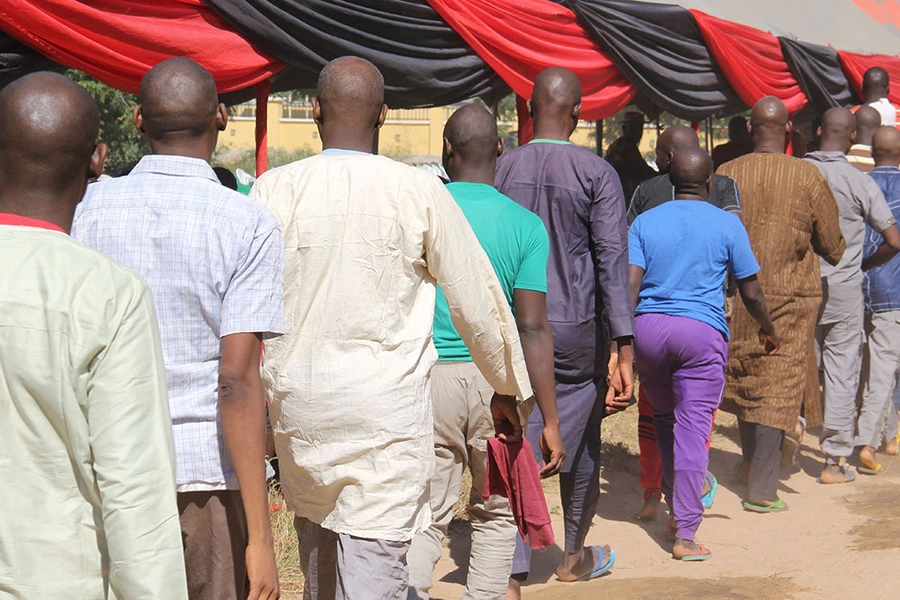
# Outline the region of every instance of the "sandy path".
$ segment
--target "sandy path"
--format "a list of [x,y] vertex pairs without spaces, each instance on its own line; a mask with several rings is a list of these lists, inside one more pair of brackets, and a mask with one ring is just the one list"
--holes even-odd
[[[611,545],[617,552],[617,563],[609,575],[590,582],[567,584],[556,581],[553,571],[561,553],[559,546],[535,554],[531,574],[523,590],[523,598],[543,600],[593,598],[612,593],[617,598],[715,598],[878,599],[898,596],[897,571],[900,561],[900,459],[883,458],[886,471],[877,476],[861,476],[850,485],[823,486],[814,481],[822,460],[814,434],[807,433],[801,452],[801,471],[782,483],[780,493],[791,509],[781,514],[755,514],[744,511],[740,504],[741,488],[731,472],[739,457],[734,417],[720,415],[711,453],[711,471],[719,477],[720,487],[714,506],[708,512],[697,536],[715,555],[706,563],[681,563],[671,558],[665,534],[665,517],[645,527],[632,518],[640,506],[641,493],[637,475],[637,458],[632,453],[617,457],[616,471],[605,470],[600,507],[587,543]],[[461,597],[467,551],[467,526],[456,523],[451,542],[437,568],[431,597],[449,600]],[[556,492],[547,493],[558,542],[563,536]],[[634,426],[636,410],[616,417],[626,429]]]

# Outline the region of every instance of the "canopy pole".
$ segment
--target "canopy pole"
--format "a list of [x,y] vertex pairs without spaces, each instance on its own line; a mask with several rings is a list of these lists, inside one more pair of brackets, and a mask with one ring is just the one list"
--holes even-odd
[[711,154],[712,150],[712,118],[710,115],[706,120],[706,148],[707,152]]
[[268,162],[267,143],[267,118],[268,98],[271,85],[269,79],[265,79],[256,84],[256,120],[255,127],[256,149],[256,177],[262,175],[267,169]]
[[603,157],[603,146],[604,124],[603,119],[595,121],[595,130],[596,152],[598,156]]

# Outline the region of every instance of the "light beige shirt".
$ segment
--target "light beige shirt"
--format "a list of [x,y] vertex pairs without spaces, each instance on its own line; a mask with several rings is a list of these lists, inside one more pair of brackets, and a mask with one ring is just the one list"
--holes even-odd
[[187,599],[182,543],[176,503],[172,439],[163,363],[153,304],[146,284],[134,273],[55,230],[0,224],[0,483],[0,598],[53,599]]
[[359,153],[350,155],[320,155],[267,172],[256,183],[252,192],[272,210],[281,225],[285,241],[285,336],[266,343],[263,374],[272,411],[283,484],[290,509],[332,531],[368,538],[404,541],[431,524],[426,486],[434,468],[433,425],[429,373],[437,357],[432,341],[436,281],[442,286],[456,327],[481,371],[497,392],[529,399],[532,395],[514,318],[490,263],[460,209],[436,176],[382,157]]

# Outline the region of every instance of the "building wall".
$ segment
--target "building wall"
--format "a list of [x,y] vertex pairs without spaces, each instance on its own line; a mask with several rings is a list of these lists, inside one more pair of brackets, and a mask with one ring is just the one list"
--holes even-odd
[[[390,110],[385,124],[379,133],[379,152],[388,155],[417,158],[424,161],[439,161],[441,155],[443,126],[455,108],[449,106],[407,110]],[[273,98],[268,101],[268,147],[292,150],[306,148],[315,152],[322,148],[309,106],[286,104],[283,100]],[[255,104],[249,103],[233,107],[226,130],[219,136],[219,146],[237,149],[253,149],[255,145]],[[594,150],[596,146],[596,131],[594,122],[581,121],[570,139],[573,143]],[[655,151],[657,132],[655,126],[648,125],[639,146],[641,153],[652,162]],[[515,137],[515,123],[505,123],[501,129],[511,132],[510,136]],[[606,122],[608,127],[615,127],[615,132],[620,133],[613,118]]]

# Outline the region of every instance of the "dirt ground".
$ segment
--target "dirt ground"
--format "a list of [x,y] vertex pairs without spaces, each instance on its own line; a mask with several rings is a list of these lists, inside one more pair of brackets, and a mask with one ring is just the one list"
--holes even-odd
[[[562,553],[560,546],[563,536],[558,494],[552,479],[545,488],[558,544],[534,555],[531,573],[523,588],[523,598],[544,600],[613,597],[617,598],[840,599],[882,599],[897,597],[897,566],[900,562],[900,458],[880,457],[886,469],[877,476],[859,475],[854,484],[822,486],[814,480],[823,463],[814,432],[806,434],[801,451],[801,470],[782,482],[779,493],[791,509],[780,514],[757,514],[744,511],[740,503],[744,490],[732,473],[739,456],[736,422],[732,416],[720,413],[711,451],[710,469],[721,482],[714,506],[707,512],[697,537],[714,553],[710,562],[684,563],[672,559],[665,533],[666,518],[644,525],[633,518],[641,503],[636,446],[636,412],[634,408],[604,423],[605,454],[601,502],[587,543],[612,545],[618,555],[615,566],[608,575],[589,582],[561,583],[552,574]],[[436,571],[432,598],[460,599],[465,575],[469,530],[465,521],[455,521],[448,544]]]

